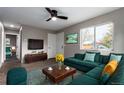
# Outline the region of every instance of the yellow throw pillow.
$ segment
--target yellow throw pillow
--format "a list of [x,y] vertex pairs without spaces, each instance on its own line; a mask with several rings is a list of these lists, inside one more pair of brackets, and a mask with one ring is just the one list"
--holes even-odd
[[106,66],[105,66],[103,71],[102,74],[103,76],[105,73],[109,73],[107,74],[112,75],[116,69],[118,64],[119,63],[115,60],[110,61]]

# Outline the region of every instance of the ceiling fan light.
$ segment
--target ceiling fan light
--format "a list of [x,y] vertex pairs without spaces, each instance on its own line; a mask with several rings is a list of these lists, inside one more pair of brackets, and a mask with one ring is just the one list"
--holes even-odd
[[12,24],[9,26],[12,28],[15,26]]
[[55,21],[58,19],[56,17],[52,17],[52,20]]

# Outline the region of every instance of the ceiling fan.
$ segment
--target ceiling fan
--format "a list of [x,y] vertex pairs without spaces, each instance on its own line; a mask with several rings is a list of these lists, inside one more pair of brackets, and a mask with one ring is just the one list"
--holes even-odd
[[52,10],[49,8],[45,8],[48,12],[49,14],[50,12],[51,17],[45,21],[50,21],[51,20],[56,21],[57,18],[61,19],[66,20],[69,18],[65,16],[58,16],[58,11],[56,10]]

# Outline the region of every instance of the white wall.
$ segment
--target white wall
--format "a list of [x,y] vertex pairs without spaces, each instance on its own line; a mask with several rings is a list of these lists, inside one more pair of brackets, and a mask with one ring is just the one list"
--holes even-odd
[[[83,28],[95,25],[97,25],[109,22],[113,22],[114,24],[114,38],[113,36],[114,43],[113,41],[114,45],[114,51],[117,52],[123,52],[124,54],[124,8],[122,8],[120,9],[107,14],[93,18],[84,22],[82,22],[78,24],[72,26],[60,31],[61,32],[65,32],[65,34],[72,33],[80,33],[80,29]],[[66,44],[64,48],[64,51],[65,57],[73,56],[76,53],[85,52],[82,50],[80,50],[80,43],[76,44]],[[78,39],[79,43],[80,42],[80,38],[79,40],[80,36]]]
[[0,24],[0,66],[1,68],[2,60],[2,28]]
[[44,41],[44,49],[38,50],[34,50],[35,51],[39,52],[37,51],[43,51],[47,52],[48,47],[47,40],[47,36],[49,31],[37,29],[37,28],[30,27],[26,26],[22,26],[22,62],[24,62],[24,58],[25,54],[26,54],[30,53],[28,54],[32,53],[33,50],[29,50],[28,49],[28,39],[43,39]]
[[0,21],[0,68],[1,66],[4,61],[4,46],[3,48],[4,44],[4,30],[3,25]]
[[19,34],[19,30],[10,30],[6,29],[8,30],[5,29],[5,34],[7,34],[18,35]]

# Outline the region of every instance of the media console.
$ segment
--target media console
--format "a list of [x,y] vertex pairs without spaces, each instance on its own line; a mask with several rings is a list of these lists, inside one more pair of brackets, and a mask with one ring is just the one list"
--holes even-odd
[[42,53],[40,54],[26,54],[24,58],[25,59],[25,63],[30,63],[44,60],[47,60],[47,53]]

